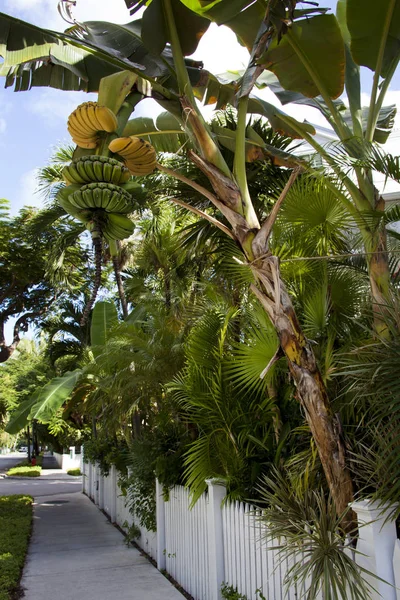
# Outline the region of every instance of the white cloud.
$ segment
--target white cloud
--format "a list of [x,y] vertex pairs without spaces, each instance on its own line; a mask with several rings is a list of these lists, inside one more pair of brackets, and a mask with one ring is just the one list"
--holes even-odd
[[35,168],[23,174],[18,183],[17,189],[19,190],[19,194],[11,204],[11,214],[16,214],[24,206],[35,206],[39,207],[43,204],[40,196],[37,192],[38,187],[37,184],[37,169]]
[[51,127],[59,127],[61,121],[65,122],[65,130],[68,117],[73,110],[81,103],[90,100],[96,99],[96,95],[83,92],[61,92],[57,89],[47,88],[38,93],[27,106],[28,110],[39,116],[43,123]]
[[2,117],[0,117],[0,134],[5,132],[7,124],[6,125],[6,120]]

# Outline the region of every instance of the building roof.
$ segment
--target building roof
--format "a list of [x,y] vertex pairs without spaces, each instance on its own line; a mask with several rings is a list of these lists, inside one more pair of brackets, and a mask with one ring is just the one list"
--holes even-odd
[[[385,175],[374,171],[374,180],[376,187],[380,190],[385,201],[390,202],[396,202],[400,201],[400,184],[388,178],[385,182]],[[316,131],[314,138],[322,147],[339,139],[333,129],[313,124]],[[386,143],[381,147],[387,152],[397,157],[400,153],[400,129],[394,129],[390,135]],[[293,152],[301,156],[315,153],[315,150],[306,142],[302,142]],[[298,140],[295,141],[298,145]]]

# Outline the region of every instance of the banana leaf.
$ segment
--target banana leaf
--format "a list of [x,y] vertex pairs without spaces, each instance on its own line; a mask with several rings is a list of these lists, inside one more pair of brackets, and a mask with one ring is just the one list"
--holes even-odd
[[[266,15],[268,5],[270,16],[274,11],[277,13],[275,21],[277,27],[285,27],[285,17],[281,17],[281,11],[285,9],[282,4],[276,3],[274,7],[265,0],[259,0],[257,3],[252,0],[214,0],[210,1],[196,0],[182,0],[180,1],[193,11],[209,19],[219,25],[224,25],[230,28],[236,35],[239,41],[251,51],[257,39],[260,27]],[[314,7],[303,9],[295,9],[290,16],[291,19],[297,19],[314,14],[324,14],[328,9],[324,8]],[[126,0],[127,5],[130,0]]]
[[[374,141],[384,145],[393,129],[397,109],[396,105],[389,105],[391,106],[382,107],[379,112],[377,123],[374,134]],[[363,132],[366,132],[369,111],[369,107],[363,107],[360,112]],[[342,117],[348,125],[352,125],[352,117],[350,110],[347,109],[342,113]]]
[[351,38],[351,53],[356,63],[375,71],[380,66],[380,55],[383,50],[382,67],[379,74],[385,78],[391,69],[393,63],[398,63],[400,56],[400,0],[361,0],[347,0],[347,25]]
[[323,14],[314,17],[300,20],[293,23],[286,33],[281,39],[275,36],[268,49],[258,62],[266,69],[274,72],[285,89],[297,92],[311,98],[321,95],[331,98],[338,98],[343,91],[344,85],[345,59],[345,48],[340,28],[334,15]]
[[124,136],[134,135],[150,142],[158,152],[165,152],[176,153],[185,144],[187,144],[188,140],[187,134],[183,131],[178,120],[174,116],[167,112],[163,112],[154,120],[148,117],[140,117],[129,120],[123,132]]
[[[273,129],[278,132],[284,135],[287,135],[295,139],[301,139],[302,137],[299,131],[300,130],[306,134],[315,135],[315,129],[311,124],[304,122],[302,123],[291,117],[290,117],[278,108],[263,100],[252,95],[249,100],[248,108],[248,112],[262,115],[268,119]],[[294,125],[296,129],[293,128]]]
[[149,77],[153,78],[165,75],[169,70],[162,58],[150,55],[140,39],[140,21],[122,25],[93,21],[83,24],[84,29],[77,25],[62,33],[56,32],[40,28],[0,12],[0,55],[5,59],[0,68],[0,75],[6,76],[6,87],[14,86],[15,91],[26,90],[36,86],[46,86],[66,90],[81,90],[89,92],[97,92],[102,78],[122,70],[130,70],[145,78]]
[[11,417],[5,429],[6,432],[12,435],[14,435],[26,427],[33,406],[36,398],[30,397],[19,405],[17,409],[13,412]]
[[95,359],[107,350],[107,343],[109,339],[110,330],[118,323],[118,315],[114,302],[98,301],[93,309],[91,327],[91,348]]
[[[171,4],[174,15],[174,19],[181,48],[184,56],[192,55],[196,50],[199,42],[201,38],[210,25],[209,21],[190,10],[178,0],[171,0]],[[143,14],[141,36],[144,44],[153,54],[158,55],[162,53],[167,43],[172,43],[166,22],[163,6],[163,0],[152,0]]]
[[42,422],[48,422],[65,402],[71,393],[82,374],[82,369],[76,369],[52,380],[43,387],[38,390],[27,400],[23,402],[13,414],[6,428],[7,433],[14,434],[24,428],[31,420],[36,419]]
[[[265,143],[263,139],[249,126],[246,132],[245,150],[246,162],[254,162],[258,160],[264,160],[268,159],[275,165],[286,166],[284,167],[293,168],[300,165],[305,165],[305,163],[292,154],[276,148],[270,145]],[[220,144],[234,153],[236,148],[236,131],[212,123],[212,130]]]

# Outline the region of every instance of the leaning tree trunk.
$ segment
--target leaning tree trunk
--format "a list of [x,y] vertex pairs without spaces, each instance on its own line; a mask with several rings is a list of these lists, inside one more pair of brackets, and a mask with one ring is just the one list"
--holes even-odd
[[[351,477],[346,465],[346,450],[338,417],[333,414],[325,387],[311,344],[303,334],[290,297],[280,277],[278,258],[271,256],[255,262],[252,269],[258,281],[258,286],[252,284],[252,290],[268,314],[274,326],[280,342],[280,346],[287,359],[289,368],[297,389],[297,397],[305,412],[305,416],[316,444],[324,472],[339,515],[348,509],[349,502],[353,501],[353,489]],[[350,510],[345,517],[346,530],[354,529],[355,516]]]
[[[339,420],[332,411],[325,386],[311,345],[303,333],[288,292],[280,276],[279,259],[270,253],[268,242],[271,231],[280,207],[298,172],[293,172],[279,199],[276,203],[268,219],[257,229],[250,227],[245,217],[237,212],[239,191],[234,182],[226,177],[212,164],[190,151],[191,160],[207,175],[216,195],[206,194],[231,224],[233,237],[244,252],[257,283],[250,287],[268,314],[279,338],[281,350],[287,358],[289,368],[296,386],[298,399],[304,410],[305,416],[316,444],[330,491],[335,502],[337,513],[341,515],[353,500],[353,488],[351,476],[346,464],[346,450]],[[348,532],[354,529],[356,521],[353,511],[349,510],[346,514],[343,524]]]

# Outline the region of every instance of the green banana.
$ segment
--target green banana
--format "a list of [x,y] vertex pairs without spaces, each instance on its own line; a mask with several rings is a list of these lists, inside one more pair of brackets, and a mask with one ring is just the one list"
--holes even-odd
[[79,183],[83,184],[86,183],[86,179],[82,178],[80,174],[77,170],[76,166],[73,161],[71,164],[63,169],[63,175],[66,181],[70,183]]
[[63,170],[63,176],[68,183],[79,183],[104,182],[108,183],[111,182],[116,185],[127,182],[130,177],[129,170],[119,161],[109,157],[93,155],[89,155],[75,159],[67,166]]
[[112,165],[108,163],[104,163],[103,166],[103,181],[110,182],[112,181],[113,165]]
[[[131,220],[118,214],[114,213],[110,213],[106,222],[103,228],[103,234],[111,239],[124,239],[131,236],[134,229],[134,225]],[[123,221],[117,218],[119,217],[123,217]]]
[[68,199],[59,199],[58,202],[60,206],[62,206],[67,213],[75,218],[85,224],[92,219],[92,210],[80,210],[71,204]]
[[78,208],[83,209],[94,208],[89,206],[88,206],[84,198],[82,193],[79,189],[78,191],[76,191],[70,195],[69,200],[74,206]]

